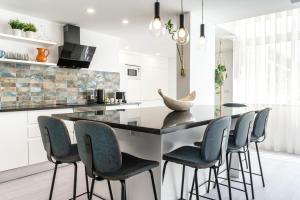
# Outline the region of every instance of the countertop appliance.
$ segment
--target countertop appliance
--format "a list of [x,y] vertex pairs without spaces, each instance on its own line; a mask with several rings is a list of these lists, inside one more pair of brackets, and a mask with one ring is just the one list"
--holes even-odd
[[103,89],[99,89],[95,90],[95,95],[96,103],[100,104],[105,103],[105,90]]
[[93,57],[96,50],[96,47],[81,45],[80,44],[80,27],[74,26],[69,24],[64,26],[64,44],[65,45],[59,46],[59,59],[57,64],[59,67],[66,68],[88,68],[91,62]]
[[119,103],[123,102],[121,103],[127,103],[126,99],[125,92],[116,92],[116,96],[115,94],[116,98],[116,99]]

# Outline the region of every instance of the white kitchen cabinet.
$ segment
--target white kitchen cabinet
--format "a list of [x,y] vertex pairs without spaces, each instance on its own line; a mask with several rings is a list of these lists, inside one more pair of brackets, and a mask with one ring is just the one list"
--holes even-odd
[[0,171],[2,171],[20,167],[28,165],[28,158],[27,135],[27,111],[21,111],[19,112],[6,112],[0,113],[0,156],[1,160],[0,165]]
[[47,161],[47,155],[45,150],[44,149],[41,137],[36,138],[30,139],[28,141],[28,163],[29,165],[39,163],[46,161]]

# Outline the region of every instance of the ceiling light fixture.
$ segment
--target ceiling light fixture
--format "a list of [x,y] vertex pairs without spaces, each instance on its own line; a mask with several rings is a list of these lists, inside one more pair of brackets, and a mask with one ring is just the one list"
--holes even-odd
[[123,19],[122,22],[122,24],[128,24],[129,22],[129,20],[125,19]]
[[155,19],[151,20],[149,27],[150,32],[155,36],[159,36],[165,33],[164,23],[162,21],[160,17],[160,3],[156,0],[156,2],[154,4],[154,18]]
[[177,30],[175,38],[176,38],[176,41],[178,45],[184,45],[188,43],[189,41],[189,34],[188,30],[184,27],[184,21],[183,4],[183,0],[181,0],[181,13],[179,17],[180,17],[179,20],[179,29]]
[[91,8],[87,8],[86,11],[88,14],[94,14],[95,13],[95,9]]
[[204,0],[202,0],[202,22],[200,26],[200,43],[203,44],[205,43],[205,32],[204,17],[204,2],[203,4]]

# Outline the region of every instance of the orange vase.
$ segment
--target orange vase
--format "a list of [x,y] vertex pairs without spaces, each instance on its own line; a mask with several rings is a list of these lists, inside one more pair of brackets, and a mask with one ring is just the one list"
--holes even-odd
[[49,54],[49,50],[44,48],[37,48],[38,52],[38,54],[36,58],[36,61],[41,62],[47,62],[47,58]]

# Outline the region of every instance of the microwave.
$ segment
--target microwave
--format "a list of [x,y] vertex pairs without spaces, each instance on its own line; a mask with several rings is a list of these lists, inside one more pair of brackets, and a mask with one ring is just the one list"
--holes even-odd
[[141,76],[141,67],[136,65],[133,65],[125,64],[126,68],[126,73],[128,78],[131,79],[140,80]]

